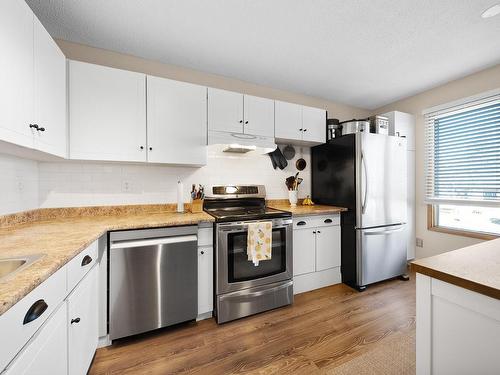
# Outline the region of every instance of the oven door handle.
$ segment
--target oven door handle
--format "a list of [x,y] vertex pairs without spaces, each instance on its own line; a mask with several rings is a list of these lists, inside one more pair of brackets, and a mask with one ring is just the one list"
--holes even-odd
[[242,291],[226,294],[228,295],[219,297],[222,300],[229,298],[233,300],[246,300],[252,298],[259,297],[268,294],[290,287],[292,285],[292,281],[270,288],[266,288],[255,292]]
[[[248,225],[240,225],[240,226],[232,228],[231,227],[221,228],[218,229],[219,232],[227,233],[236,232],[243,232],[247,231],[248,227]],[[274,226],[273,225],[272,230],[277,229],[286,229],[289,227],[291,227],[291,224],[284,224],[286,225]]]

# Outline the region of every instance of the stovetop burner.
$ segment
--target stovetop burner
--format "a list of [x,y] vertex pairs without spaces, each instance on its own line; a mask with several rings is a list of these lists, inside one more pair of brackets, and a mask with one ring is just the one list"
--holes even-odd
[[292,215],[288,212],[266,207],[265,196],[265,188],[261,185],[247,185],[243,186],[213,186],[206,199],[204,205],[204,210],[215,218],[217,222],[226,221],[262,220],[285,217],[289,217]]

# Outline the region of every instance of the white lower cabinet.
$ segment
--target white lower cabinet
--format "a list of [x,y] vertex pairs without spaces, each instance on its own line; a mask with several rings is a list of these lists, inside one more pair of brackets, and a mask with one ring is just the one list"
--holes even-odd
[[[81,259],[90,254],[95,257],[95,242],[80,254],[50,277],[0,317],[0,373],[12,375],[25,374],[56,375],[63,374],[78,375],[87,373],[97,347],[99,326],[98,315],[99,301],[98,284],[99,268],[95,260],[90,270],[84,267],[91,264]],[[68,285],[67,280],[70,274],[80,276],[75,284]],[[71,265],[75,260],[82,269],[81,273]]]
[[6,370],[5,375],[34,374],[39,374],[62,375],[67,374],[67,344],[66,305],[64,301],[52,316],[44,324],[30,341],[21,353],[16,358]]
[[294,219],[293,244],[293,260],[294,292],[295,294],[323,287],[341,282],[340,266],[341,264],[341,240],[340,219],[338,214],[330,215],[298,218]]
[[341,253],[340,248],[341,234],[340,225],[331,225],[333,226],[324,227],[316,229],[316,271],[321,271],[335,267],[339,267],[341,263]]
[[73,375],[86,374],[92,361],[97,346],[98,338],[98,290],[97,286],[98,276],[98,267],[93,267],[79,284],[67,298],[68,312],[67,324],[68,330],[68,364],[69,374]]
[[293,234],[293,272],[294,276],[315,272],[315,235],[312,229],[306,228],[308,229],[294,229]]
[[211,313],[213,309],[213,247],[211,246],[198,247],[198,314],[199,316],[203,314]]

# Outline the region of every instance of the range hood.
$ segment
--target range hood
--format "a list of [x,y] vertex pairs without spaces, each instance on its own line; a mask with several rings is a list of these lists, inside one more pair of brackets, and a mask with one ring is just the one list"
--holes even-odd
[[222,151],[227,152],[240,153],[246,153],[251,152],[259,154],[265,154],[274,151],[277,146],[273,137],[267,137],[247,134],[215,131],[208,131],[208,145],[220,145]]

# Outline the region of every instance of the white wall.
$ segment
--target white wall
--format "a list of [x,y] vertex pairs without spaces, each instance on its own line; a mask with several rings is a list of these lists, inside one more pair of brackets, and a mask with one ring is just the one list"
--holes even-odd
[[[268,199],[285,199],[288,195],[284,181],[286,177],[296,173],[295,161],[300,155],[300,148],[296,147],[296,158],[291,161],[285,170],[273,169],[268,155],[235,155],[209,149],[208,164],[201,168],[174,167],[170,166],[137,164],[80,162],[71,161],[57,162],[39,162],[40,191],[40,207],[51,207],[128,204],[168,203],[176,201],[176,185],[179,178],[184,182],[185,202],[189,202],[189,191],[192,183],[208,186],[219,184],[262,184],[266,186]],[[299,189],[299,196],[304,197],[310,193],[310,148],[304,147],[303,154],[308,166],[300,175],[304,180]]]
[[8,155],[0,154],[0,215],[38,208],[39,197],[38,172],[38,163],[35,161],[24,159]]
[[433,255],[467,246],[480,242],[480,240],[456,235],[451,235],[427,230],[427,207],[424,201],[424,184],[425,180],[424,169],[424,149],[425,145],[424,128],[424,119],[421,113],[424,109],[488,91],[494,89],[500,88],[500,65],[493,67],[424,92],[377,109],[373,113],[383,113],[396,110],[413,114],[416,118],[416,236],[424,240],[424,247],[416,249],[416,257],[419,258]]

